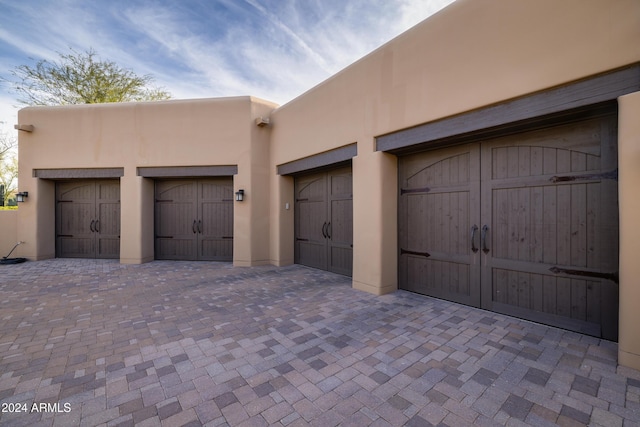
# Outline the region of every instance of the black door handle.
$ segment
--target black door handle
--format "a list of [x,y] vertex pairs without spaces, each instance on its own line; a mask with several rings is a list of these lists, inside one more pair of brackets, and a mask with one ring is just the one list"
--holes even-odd
[[91,232],[95,232],[94,226],[95,220],[92,220],[90,224],[90,230]]
[[201,235],[202,231],[202,222],[200,219],[198,222],[198,231]]
[[325,239],[327,238],[326,229],[327,224],[326,221],[323,223],[322,230],[322,234]]
[[489,247],[488,249],[486,242],[487,232],[489,228],[485,223],[482,228],[482,250],[486,255],[489,251]]
[[475,247],[475,233],[477,232],[478,228],[478,227],[475,223],[471,228],[471,249],[473,253],[477,253],[478,249],[479,248]]
[[331,238],[331,223],[330,221],[327,225],[327,236],[330,240]]
[[195,235],[197,231],[196,229],[196,225],[197,221],[195,220],[194,219],[192,226],[193,235],[194,233]]
[[99,227],[99,220],[95,220],[94,230],[99,233],[100,232]]

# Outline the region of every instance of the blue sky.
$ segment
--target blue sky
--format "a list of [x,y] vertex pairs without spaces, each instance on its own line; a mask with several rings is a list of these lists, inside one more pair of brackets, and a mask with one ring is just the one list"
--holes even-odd
[[[58,52],[69,53],[69,47],[82,52],[92,47],[101,58],[110,60],[139,74],[152,74],[157,84],[170,92],[178,99],[249,95],[284,104],[449,4],[452,0],[97,0],[0,0],[0,76],[9,78],[11,69],[23,64],[32,65],[39,59],[57,60]],[[9,85],[0,82],[0,131],[12,132],[18,105]]]

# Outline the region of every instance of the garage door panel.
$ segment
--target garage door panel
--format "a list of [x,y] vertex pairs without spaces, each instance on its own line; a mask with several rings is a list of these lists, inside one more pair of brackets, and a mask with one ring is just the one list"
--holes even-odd
[[[509,137],[483,143],[482,210],[483,223],[489,222],[491,226],[488,240],[490,249],[484,257],[483,269],[491,274],[483,273],[482,287],[491,286],[492,292],[484,292],[483,304],[485,308],[534,320],[548,318],[569,329],[605,333],[599,328],[607,316],[617,316],[617,307],[603,307],[602,281],[589,280],[616,271],[617,250],[604,243],[607,227],[617,228],[617,205],[617,200],[609,194],[609,203],[602,203],[606,187],[615,195],[615,183],[611,184],[609,178],[614,176],[605,171],[599,154],[610,150],[609,145],[615,142],[602,136],[601,119]],[[608,331],[605,338],[616,339],[617,332]],[[611,127],[614,122],[604,119]],[[605,266],[611,266],[607,273]]]
[[119,257],[120,241],[119,237],[99,237],[96,243],[97,247],[97,251],[96,258],[100,258],[113,259]]
[[219,178],[217,179],[213,179],[200,182],[200,197],[203,202],[213,201],[216,202],[231,202],[234,200],[233,187],[233,183],[231,178]]
[[327,247],[324,243],[320,244],[321,243],[307,242],[298,240],[296,243],[298,251],[297,252],[297,258],[296,263],[319,269],[328,270],[327,251]]
[[310,202],[304,201],[298,203],[297,208],[298,216],[298,220],[296,224],[296,237],[300,239],[305,239],[318,242],[322,242],[325,237],[323,234],[324,226],[326,222],[325,202]]
[[155,255],[156,259],[177,260],[192,260],[196,259],[196,248],[193,239],[167,238],[156,238],[156,251]]
[[94,205],[90,203],[83,203],[73,202],[65,203],[59,202],[58,205],[59,209],[58,216],[58,234],[65,235],[73,235],[74,237],[91,236],[91,232],[89,227],[93,217]]
[[93,203],[95,200],[95,182],[79,182],[71,181],[69,182],[61,182],[57,183],[58,197],[56,198],[60,201],[72,201],[80,203],[85,202]]
[[[417,190],[425,187],[434,186],[449,186],[464,183],[468,183],[470,179],[470,153],[462,153],[456,155],[433,159],[428,160],[428,156],[419,156],[417,159],[410,159],[403,168],[404,172],[403,176],[404,184],[403,189],[406,191]],[[428,162],[426,165],[422,163],[426,157]]]
[[[98,209],[98,218],[94,225],[94,229],[96,233],[96,241],[97,248],[96,258],[102,258],[113,259],[119,257],[120,241],[120,224],[121,210],[119,202],[98,202],[97,211]],[[110,191],[111,198],[119,198],[119,191],[117,195]]]
[[297,183],[296,192],[296,199],[302,201],[325,201],[327,196],[326,181],[323,174],[320,176],[303,177],[297,178],[296,185]]
[[96,181],[96,198],[99,200],[111,201],[120,202],[120,186],[119,182],[115,181],[114,182],[108,181]]
[[407,210],[412,213],[406,220],[407,229],[405,250],[431,253],[436,252],[451,254],[470,254],[471,242],[470,244],[469,197],[469,192],[456,192],[452,193],[419,195],[407,195]]
[[193,203],[160,202],[156,204],[156,228],[158,236],[171,236],[176,238],[182,236],[186,238],[195,239],[194,222],[196,217]]
[[327,233],[330,235],[333,245],[348,245],[351,243],[353,234],[353,223],[352,219],[353,215],[353,202],[350,200],[333,200],[331,203],[331,219],[330,226],[327,227]]
[[352,193],[352,180],[350,168],[347,170],[342,170],[334,172],[329,175],[330,187],[330,194],[332,198],[344,196],[350,197]]
[[[617,248],[618,244],[615,117],[607,117],[509,136],[468,145],[411,155],[399,159],[399,281],[402,288],[465,303],[455,295],[478,294],[479,305],[487,309],[615,340],[617,336]],[[465,176],[463,169],[470,171],[467,185],[454,181]],[[453,269],[449,264],[456,262],[466,266],[466,271]],[[469,230],[475,223],[479,226],[472,243]],[[480,249],[477,253],[470,250],[471,245]],[[468,291],[461,284],[469,284]]]
[[470,269],[469,265],[446,261],[427,259],[423,257],[408,255],[404,261],[407,270],[406,274],[407,278],[404,289],[467,304],[473,304],[473,298],[470,287]]
[[493,211],[492,255],[497,258],[543,263],[567,265],[589,268],[598,268],[612,263],[606,261],[610,245],[602,245],[603,225],[601,203],[602,188],[599,182],[582,184],[538,186],[523,188],[503,188],[492,191]]
[[120,232],[120,203],[99,203],[98,208],[99,213],[98,218],[99,223],[96,227],[102,235],[118,236]]
[[332,245],[330,249],[330,264],[332,267],[333,271],[342,274],[349,275],[352,270],[352,249],[349,247],[341,247],[336,245]]
[[198,258],[204,260],[233,261],[233,253],[233,182],[231,178],[218,178],[199,182],[199,207],[198,240]]
[[204,260],[227,261],[231,261],[233,258],[233,242],[232,238],[208,238],[204,237],[199,240],[199,259]]
[[93,237],[78,237],[74,236],[73,238],[63,237],[59,237],[58,240],[57,256],[65,258],[86,258],[95,252],[94,247],[95,243]]
[[170,181],[156,181],[156,199],[158,200],[170,202],[178,202],[182,201],[190,203],[194,201],[196,196],[196,188],[194,182],[187,180],[175,180]]
[[198,179],[159,180],[156,183],[156,259],[232,261],[233,254],[233,179],[229,177]]
[[[400,224],[399,229],[400,256],[399,263],[401,288],[476,306],[480,305],[479,286],[473,282],[479,282],[478,267],[473,264],[478,255],[472,251],[471,232],[473,224],[478,225],[479,217],[479,207],[476,200],[479,189],[479,149],[471,144],[411,156],[399,159],[400,206],[399,211]],[[479,243],[479,229],[474,235],[475,248]]]
[[201,211],[202,224],[200,227],[200,231],[203,237],[204,238],[215,237],[219,238],[226,237],[233,237],[233,206],[232,202],[202,202]]
[[[118,180],[75,180],[56,183],[56,237],[56,256],[61,257],[104,258],[118,258],[120,250],[120,184]],[[103,238],[108,241],[102,242]]]
[[295,178],[295,240],[294,261],[297,263],[350,276],[352,272],[353,214],[352,187],[352,174],[350,166],[306,175],[302,175]]
[[608,284],[604,281],[576,279],[495,268],[493,272],[492,286],[494,303],[507,305],[520,308],[591,323],[600,323],[604,317],[602,299],[604,294],[603,289],[616,287],[612,284]]

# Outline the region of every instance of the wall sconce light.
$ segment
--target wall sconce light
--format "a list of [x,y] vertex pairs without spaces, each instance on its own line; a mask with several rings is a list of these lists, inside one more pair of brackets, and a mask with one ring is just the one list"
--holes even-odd
[[242,188],[235,193],[235,200],[239,202],[243,201],[244,199],[244,191]]
[[16,194],[16,201],[19,202],[24,202],[25,200],[28,196],[28,192],[20,192]]

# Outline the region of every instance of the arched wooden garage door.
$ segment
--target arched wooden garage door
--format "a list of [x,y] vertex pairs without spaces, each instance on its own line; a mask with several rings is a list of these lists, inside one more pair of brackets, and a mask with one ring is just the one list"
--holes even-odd
[[119,258],[120,250],[120,185],[119,180],[73,180],[56,183],[56,256],[63,258]]
[[353,210],[352,205],[352,171],[350,166],[316,173],[302,175],[295,177],[295,263],[350,276],[352,275]]
[[401,288],[612,340],[617,340],[618,302],[617,267],[618,261],[617,153],[615,117],[606,117],[454,147],[399,157],[399,282]]
[[230,176],[220,178],[156,180],[155,215],[155,259],[233,261],[233,180]]

